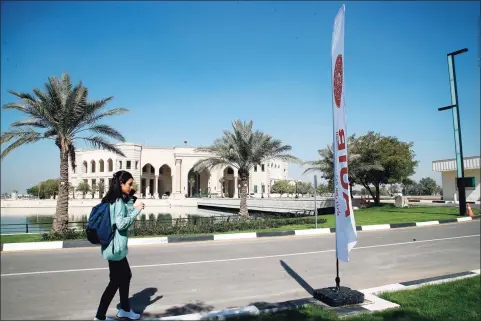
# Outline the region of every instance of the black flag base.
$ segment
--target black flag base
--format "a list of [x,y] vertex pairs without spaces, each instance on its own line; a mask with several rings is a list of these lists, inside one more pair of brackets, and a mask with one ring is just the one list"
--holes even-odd
[[314,298],[332,307],[337,307],[349,305],[360,304],[364,302],[364,294],[356,290],[352,290],[351,288],[342,286],[340,287],[330,287],[314,290],[313,294]]

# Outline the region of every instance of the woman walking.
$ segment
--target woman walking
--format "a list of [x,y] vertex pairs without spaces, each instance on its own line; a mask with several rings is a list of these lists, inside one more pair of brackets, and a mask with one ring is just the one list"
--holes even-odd
[[111,222],[114,233],[114,237],[111,242],[106,248],[102,247],[101,251],[104,259],[108,260],[110,275],[110,281],[103,294],[94,320],[113,320],[106,317],[107,310],[118,289],[119,291],[121,308],[116,317],[134,320],[140,319],[140,315],[131,310],[129,299],[129,287],[132,274],[126,257],[128,253],[128,229],[133,223],[138,215],[144,208],[144,204],[139,202],[134,205],[136,198],[132,195],[136,192],[132,189],[133,177],[128,171],[118,171],[113,176],[107,194],[102,200],[103,203],[110,203],[110,210]]

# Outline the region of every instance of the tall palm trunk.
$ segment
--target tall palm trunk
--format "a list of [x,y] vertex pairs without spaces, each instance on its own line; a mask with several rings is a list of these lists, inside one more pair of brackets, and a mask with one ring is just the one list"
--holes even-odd
[[53,221],[52,230],[54,232],[65,232],[68,228],[68,199],[69,195],[68,172],[68,153],[60,147],[60,183],[55,216]]
[[250,215],[248,213],[247,198],[247,186],[248,178],[249,178],[247,173],[240,172],[239,174],[240,180],[240,210],[239,215],[244,218],[246,218]]

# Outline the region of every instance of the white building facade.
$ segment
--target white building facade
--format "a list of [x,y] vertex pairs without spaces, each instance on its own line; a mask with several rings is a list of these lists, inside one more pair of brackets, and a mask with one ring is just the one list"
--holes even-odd
[[[432,166],[433,171],[442,173],[443,200],[450,201],[459,200],[456,181],[456,172],[457,168],[455,159],[450,159],[446,160],[439,160],[433,161]],[[480,155],[473,157],[464,157],[464,177],[474,180],[474,187],[466,187],[466,202],[479,202],[481,199],[480,175],[481,169]]]
[[[124,143],[115,145],[125,154],[125,158],[105,150],[90,149],[78,150],[76,154],[76,167],[75,172],[69,165],[69,181],[75,187],[83,180],[91,186],[103,181],[104,189],[96,193],[96,197],[101,197],[107,190],[111,179],[116,171],[123,170],[129,171],[133,176],[139,187],[138,196],[149,198],[173,198],[177,199],[187,197],[206,196],[238,198],[240,183],[237,169],[232,166],[228,166],[210,171],[206,169],[200,173],[193,172],[193,165],[200,160],[212,156],[206,153],[197,152],[195,147],[175,147],[169,148],[144,146],[131,143]],[[271,160],[251,169],[248,190],[251,195],[256,196],[269,191],[272,184],[275,180],[288,179],[288,163],[277,160]]]

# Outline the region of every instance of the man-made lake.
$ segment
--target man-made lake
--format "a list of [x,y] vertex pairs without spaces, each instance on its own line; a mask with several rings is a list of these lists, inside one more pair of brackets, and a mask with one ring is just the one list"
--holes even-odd
[[[42,233],[50,231],[56,204],[56,200],[17,200],[15,201],[2,201],[1,207],[2,213],[0,218],[1,226],[1,234]],[[204,198],[200,199],[166,200],[142,199],[146,206],[145,213],[147,220],[152,213],[157,221],[159,214],[164,215],[166,219],[186,218],[190,216],[214,216],[237,215],[240,201],[239,199],[225,199]],[[314,198],[302,198],[298,199],[286,198],[273,198],[269,199],[249,199],[248,204],[250,213],[257,211],[281,213],[313,211],[314,203]],[[99,200],[91,199],[69,200],[69,228],[81,229],[85,228],[88,216],[93,206],[97,205]],[[324,198],[317,198],[317,209],[333,207],[332,199]],[[199,210],[198,206],[203,207]]]
[[[14,216],[2,215],[0,218],[1,229],[0,234],[13,234],[36,233],[43,233],[48,232],[51,230],[53,219],[53,215],[30,215],[26,216],[18,215]],[[233,214],[214,211],[216,212],[198,209],[192,209],[193,213],[180,216],[167,213],[149,213],[149,212],[142,214],[137,217],[138,220],[148,219],[170,221],[173,219],[182,217],[186,219],[193,216],[200,216],[204,217],[215,216],[222,216],[231,215]],[[87,224],[88,216],[86,215],[79,216],[69,216],[69,228],[78,230],[85,229]]]

